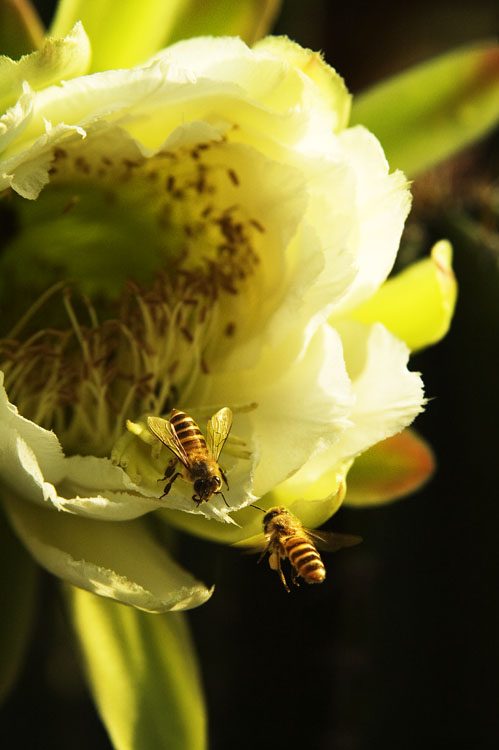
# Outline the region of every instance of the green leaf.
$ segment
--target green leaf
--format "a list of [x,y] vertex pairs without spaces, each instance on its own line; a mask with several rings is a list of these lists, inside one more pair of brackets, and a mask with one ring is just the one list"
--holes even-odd
[[23,662],[30,638],[36,599],[37,570],[36,566],[10,529],[3,513],[0,511],[0,549],[2,572],[0,579],[0,600],[2,604],[2,612],[0,620],[0,702],[4,699],[14,684]]
[[436,243],[432,250],[430,257],[413,264],[406,269],[383,284],[375,295],[353,311],[349,316],[353,319],[366,324],[381,322],[395,335],[404,341],[412,351],[417,350],[437,342],[448,332],[453,315],[457,297],[457,284],[452,269],[452,249],[449,242],[443,240]]
[[184,8],[171,32],[168,43],[182,39],[205,35],[223,36],[224,35],[239,36],[250,46],[270,31],[274,23],[281,5],[281,0],[205,0],[201,3],[197,0],[190,0],[184,3]]
[[360,507],[384,504],[398,499],[416,491],[431,477],[435,468],[433,453],[427,443],[412,429],[408,429],[375,445],[356,459],[348,475],[346,496],[344,501],[345,505]]
[[354,99],[351,124],[362,124],[374,132],[381,142],[391,167],[402,169],[408,176],[413,176],[444,160],[489,132],[499,121],[499,45],[495,42],[482,42],[472,44],[414,67],[379,84]]
[[29,0],[1,0],[0,5],[0,53],[14,59],[33,51],[42,46],[44,33],[43,25],[35,9]]
[[90,39],[93,52],[92,71],[130,67],[142,62],[164,47],[177,40],[202,35],[238,35],[251,44],[266,33],[276,16],[281,0],[206,0],[202,3],[197,0],[144,0],[138,4],[135,0],[60,0],[50,34],[64,36],[77,20],[81,20]]
[[198,667],[186,621],[181,613],[170,613],[166,615],[150,615],[68,586],[66,591],[72,619],[82,649],[88,681],[98,709],[116,750],[203,750],[206,746],[206,717]]

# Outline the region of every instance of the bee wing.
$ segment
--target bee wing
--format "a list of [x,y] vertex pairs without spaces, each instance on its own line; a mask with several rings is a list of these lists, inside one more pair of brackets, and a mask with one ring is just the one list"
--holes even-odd
[[363,541],[362,537],[355,535],[324,531],[318,531],[306,529],[306,533],[319,549],[327,551],[334,552],[347,547],[355,546]]
[[186,452],[179,440],[170,422],[159,417],[149,416],[147,419],[147,425],[150,430],[165,446],[169,448],[182,463],[188,468],[190,462]]
[[211,417],[207,425],[207,447],[213,458],[217,461],[219,456],[230,431],[232,423],[232,412],[229,407],[224,407]]

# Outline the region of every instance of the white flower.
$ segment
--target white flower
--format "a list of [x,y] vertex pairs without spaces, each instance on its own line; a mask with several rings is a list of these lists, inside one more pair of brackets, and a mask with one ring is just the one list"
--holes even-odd
[[[12,204],[24,229],[5,250],[2,261],[18,298],[31,259],[40,270],[40,294],[62,275],[76,280],[93,301],[86,306],[87,324],[69,293],[64,293],[67,322],[55,332],[38,325],[47,306],[58,305],[59,289],[15,328],[17,343],[3,342],[6,391],[1,395],[0,472],[10,489],[7,506],[16,530],[37,559],[51,571],[84,588],[151,610],[199,605],[210,593],[180,570],[150,538],[139,517],[159,508],[181,511],[185,523],[200,523],[191,514],[230,523],[232,513],[291,480],[299,484],[303,466],[338,472],[358,453],[410,423],[424,404],[420,377],[406,369],[408,349],[380,325],[366,326],[345,320],[351,310],[376,292],[392,268],[410,199],[403,174],[391,174],[377,139],[361,127],[347,129],[350,98],[340,77],[316,55],[283,38],[265,38],[251,50],[236,38],[201,38],[175,44],[142,66],[74,78],[35,91],[28,81],[4,119],[0,158],[0,186],[17,192]],[[198,507],[191,500],[192,487],[178,478],[168,495],[160,499],[168,452],[124,429],[127,418],[139,428],[148,414],[167,415],[172,406],[186,410],[203,426],[216,409],[228,405],[234,410],[233,445],[228,441],[220,460],[227,471],[230,489]],[[119,320],[111,320],[105,298],[119,299]],[[222,524],[210,523],[201,532],[216,537]],[[127,278],[140,282],[123,291]]]

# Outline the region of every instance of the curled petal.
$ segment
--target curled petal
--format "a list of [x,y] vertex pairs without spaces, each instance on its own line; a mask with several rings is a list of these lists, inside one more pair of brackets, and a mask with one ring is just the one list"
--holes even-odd
[[343,131],[339,136],[343,148],[348,156],[348,163],[355,169],[356,179],[356,200],[358,216],[356,253],[358,273],[354,282],[345,296],[335,308],[333,312],[334,319],[356,306],[373,294],[387,277],[393,266],[398,249],[403,226],[411,205],[411,200],[407,180],[401,172],[389,173],[389,167],[380,144],[374,136],[361,126]]
[[102,518],[106,520],[124,520],[134,518],[158,508],[157,501],[144,495],[143,491],[133,483],[125,472],[105,458],[75,456],[66,457],[55,434],[22,417],[15,406],[9,402],[3,385],[0,389],[0,472],[4,481],[16,492],[32,502],[44,505],[48,503],[56,508],[91,518]]
[[57,83],[64,79],[68,79],[85,74],[87,71],[90,59],[90,46],[89,41],[81,23],[76,23],[74,27],[65,38],[46,38],[41,49],[24,56],[18,62],[4,56],[0,57],[0,112],[15,104],[22,91],[23,84],[27,82],[32,89],[36,91]]
[[339,463],[357,455],[372,445],[400,431],[412,422],[425,406],[422,381],[420,375],[407,369],[409,352],[405,344],[397,339],[380,324],[365,326],[349,321],[343,321],[338,327],[340,331],[344,348],[347,370],[352,380],[356,401],[350,415],[352,426],[346,430],[335,448]]
[[[256,403],[257,407],[247,415],[250,434],[258,447],[259,459],[254,478],[253,493],[257,496],[263,495],[297,470],[310,456],[319,444],[330,444],[337,440],[348,424],[348,415],[352,400],[350,380],[344,367],[341,341],[334,330],[325,323],[309,341],[302,332],[286,337],[279,347],[264,350],[257,366],[247,370],[223,372],[206,380],[209,389],[204,396],[205,403]],[[287,449],[280,450],[284,440]]]
[[319,446],[299,471],[278,487],[271,494],[276,503],[284,505],[297,514],[307,526],[320,525],[336,511],[345,497],[345,475],[353,459],[374,444],[398,432],[408,425],[423,408],[424,400],[420,376],[407,370],[408,351],[405,345],[393,336],[379,324],[368,327],[356,323],[343,321],[339,326],[343,344],[347,369],[352,382],[352,391],[355,401],[349,413],[349,423],[331,446]]
[[150,612],[159,612],[193,608],[205,602],[213,593],[176,564],[167,553],[153,538],[144,522],[139,520],[119,523],[94,521],[39,507],[11,496],[4,501],[8,514],[16,532],[36,560],[50,572],[74,585],[92,592]]
[[13,139],[17,138],[28,124],[32,113],[34,93],[27,82],[23,82],[22,87],[22,92],[14,105],[7,110],[0,118],[0,152],[4,150]]
[[[316,86],[320,93],[321,108],[324,116],[329,122],[331,129],[335,132],[342,130],[347,126],[350,114],[351,102],[351,97],[341,76],[323,60],[321,53],[306,49],[284,36],[269,36],[254,45],[254,49],[268,53],[280,61],[285,61],[293,68],[300,71]],[[317,98],[315,97],[314,106],[318,106]]]

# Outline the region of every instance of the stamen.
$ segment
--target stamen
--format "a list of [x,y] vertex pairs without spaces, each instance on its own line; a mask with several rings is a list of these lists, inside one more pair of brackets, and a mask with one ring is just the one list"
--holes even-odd
[[[250,215],[233,199],[243,193],[244,171],[226,166],[213,150],[221,144],[201,143],[194,147],[159,153],[149,159],[111,158],[88,149],[82,158],[75,145],[69,143],[66,149],[55,147],[52,181],[59,190],[68,185],[68,201],[63,211],[79,211],[81,186],[92,184],[117,205],[137,204],[137,194],[152,217],[154,233],[161,232],[164,265],[147,289],[129,281],[117,302],[116,318],[100,322],[95,308],[87,297],[71,292],[66,281],[58,282],[41,294],[14,327],[7,338],[0,342],[0,358],[9,395],[24,416],[56,431],[66,451],[107,455],[123,431],[126,419],[136,419],[144,413],[164,414],[177,402],[189,403],[201,377],[211,372],[210,352],[216,342],[237,336],[241,327],[236,320],[227,319],[226,308],[234,309],[234,297],[246,293],[249,280],[257,273],[260,260],[256,247],[265,228],[258,219]],[[47,305],[60,304],[61,296],[68,323],[66,330],[43,329],[20,341],[20,335]],[[80,307],[83,306],[86,325],[81,321]]]
[[85,360],[90,369],[91,363],[87,343],[84,339],[81,333],[81,330],[71,305],[69,293],[67,289],[64,292],[63,301],[74,331],[80,345]]

